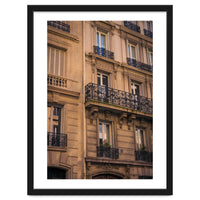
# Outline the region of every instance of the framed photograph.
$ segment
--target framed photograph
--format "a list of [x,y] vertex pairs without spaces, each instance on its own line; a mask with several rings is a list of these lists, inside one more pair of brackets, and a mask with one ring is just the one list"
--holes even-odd
[[172,195],[173,184],[172,173],[172,57],[172,37],[173,7],[169,5],[108,5],[81,5],[77,6],[67,5],[28,5],[28,12],[28,195]]

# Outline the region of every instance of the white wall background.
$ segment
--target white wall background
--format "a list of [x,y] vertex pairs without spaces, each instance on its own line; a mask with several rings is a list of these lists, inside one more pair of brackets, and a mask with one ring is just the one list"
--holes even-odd
[[[71,4],[83,4],[83,2],[75,0],[71,2],[60,0],[55,1],[51,0],[47,2],[43,0],[23,0],[19,1],[4,1],[1,5],[0,39],[1,53],[0,80],[1,92],[0,96],[1,110],[1,124],[0,163],[1,177],[0,175],[1,187],[0,197],[5,200],[10,199],[19,199],[23,200],[30,199],[45,199],[49,198],[54,199],[60,198],[77,199],[92,199],[95,197],[54,197],[56,196],[49,197],[27,196],[27,113],[27,81],[27,4]],[[174,172],[174,195],[167,197],[155,196],[141,197],[126,197],[124,198],[146,199],[158,199],[167,198],[175,200],[182,199],[199,199],[199,182],[200,178],[199,167],[200,162],[199,149],[200,134],[199,131],[199,114],[200,110],[199,101],[200,97],[199,92],[199,50],[200,42],[199,38],[200,31],[199,20],[200,16],[199,12],[198,1],[171,1],[162,1],[162,4],[174,4],[174,66],[173,65],[174,73]],[[149,1],[141,0],[136,4],[149,4]],[[95,198],[116,199],[125,197],[100,197]],[[150,4],[161,4],[161,1],[156,0],[152,0]],[[123,4],[133,4],[136,2],[125,0]],[[85,4],[95,4],[95,1],[84,1]],[[100,4],[108,4],[106,0],[102,0]],[[108,3],[110,4],[118,4],[114,1]],[[119,1],[118,5],[123,2]]]

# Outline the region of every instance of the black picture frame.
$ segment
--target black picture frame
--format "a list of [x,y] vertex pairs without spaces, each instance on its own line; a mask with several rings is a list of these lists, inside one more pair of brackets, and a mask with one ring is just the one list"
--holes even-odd
[[[27,185],[28,183],[27,191],[28,195],[172,195],[173,193],[173,140],[172,136],[173,122],[173,105],[172,101],[173,97],[173,73],[172,69],[173,55],[173,6],[171,5],[27,5],[28,27],[28,64],[27,73],[28,81],[28,94],[27,98],[28,104],[28,121],[27,119],[28,127],[28,142],[27,140],[28,146],[28,156],[27,160],[28,174]],[[98,12],[106,11],[113,12],[120,11],[145,12],[166,12],[167,24],[166,31],[167,29],[166,53],[167,67],[166,71],[167,81],[167,89],[166,93],[167,98],[166,102],[167,112],[166,120],[167,134],[166,143],[167,151],[166,149],[167,155],[166,156],[167,160],[166,173],[167,171],[166,178],[167,182],[166,185],[166,189],[34,189],[34,144],[34,100],[33,101],[34,93],[34,76],[33,78],[34,70],[34,48],[34,12],[51,12],[57,11],[61,11],[70,12],[74,11],[81,12],[89,11]]]

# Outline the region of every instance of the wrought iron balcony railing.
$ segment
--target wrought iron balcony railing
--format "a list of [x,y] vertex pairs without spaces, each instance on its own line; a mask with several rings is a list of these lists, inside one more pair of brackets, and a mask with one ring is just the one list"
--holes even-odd
[[152,162],[153,160],[152,152],[142,151],[135,151],[135,159],[138,160],[149,162]]
[[112,59],[114,59],[114,53],[110,51],[109,51],[104,48],[98,46],[94,46],[94,53],[101,56]]
[[63,23],[65,22],[59,21],[48,21],[47,23],[48,25],[61,30],[66,32],[70,33],[70,25]]
[[144,29],[144,35],[149,37],[152,38],[153,37],[153,33],[150,31],[146,29]]
[[105,157],[114,159],[118,159],[119,157],[119,150],[120,149],[107,147],[97,146],[97,157]]
[[147,71],[153,73],[153,66],[152,65],[148,65],[135,60],[136,59],[127,58],[127,64],[134,67]]
[[47,143],[49,147],[53,146],[54,147],[61,147],[63,148],[67,146],[67,135],[62,133],[56,134],[52,132],[48,132],[47,135]]
[[119,90],[104,86],[100,86],[96,84],[92,83],[90,83],[85,86],[85,98],[86,102],[90,100],[99,101],[97,102],[102,102],[115,105],[124,107],[129,108],[133,110],[137,110],[146,113],[150,113],[151,115],[153,108],[153,100],[146,97],[141,96],[132,94],[124,91]]
[[124,26],[139,33],[141,32],[140,29],[141,28],[137,25],[129,21],[124,21]]

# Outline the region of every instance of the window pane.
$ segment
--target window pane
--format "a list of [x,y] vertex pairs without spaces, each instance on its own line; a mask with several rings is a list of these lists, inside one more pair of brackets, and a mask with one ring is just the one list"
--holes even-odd
[[97,74],[97,84],[100,85],[101,85],[100,76],[100,74]]
[[54,48],[49,48],[51,49],[50,54],[51,52],[50,59],[50,73],[52,73],[53,75],[54,71],[54,64],[55,60],[54,56],[55,52]]
[[101,34],[101,47],[106,48],[106,46],[105,35],[103,34]]
[[51,57],[51,49],[52,48],[48,47],[48,51],[47,54],[48,58],[47,63],[48,61],[48,65],[47,69],[48,73],[50,73],[50,69]]
[[137,151],[139,148],[139,140],[138,133],[138,129],[136,127],[136,143],[137,147],[136,145]]
[[147,30],[151,30],[151,22],[149,21],[147,21]]
[[60,64],[59,62],[60,66],[60,76],[64,76],[64,66],[65,68],[64,64],[64,60],[65,52],[64,51],[60,51]]
[[143,130],[141,128],[140,133],[141,145],[142,148],[144,145],[144,141]]
[[103,138],[102,131],[102,125],[103,124],[99,123],[99,138]]
[[108,86],[108,77],[104,75],[103,76],[103,85]]
[[153,56],[152,52],[149,52],[148,57],[149,63],[152,64],[153,62]]
[[99,32],[97,32],[97,46],[99,46]]
[[105,143],[107,139],[106,128],[106,124],[104,124],[104,133],[103,138],[105,141]]
[[131,58],[131,54],[130,45],[128,45],[128,48],[129,58]]
[[54,70],[56,75],[59,75],[59,50],[57,49],[55,49],[55,65],[54,66],[55,70]]
[[99,123],[99,132],[102,133],[102,125],[103,124]]
[[109,125],[107,123],[106,127],[107,141],[108,144],[110,144],[110,136]]
[[65,64],[64,62],[65,56],[65,51],[55,48],[51,47],[48,47],[48,65],[47,63],[48,69],[48,73],[55,74],[61,76],[63,76]]
[[139,95],[139,86],[137,85],[135,85],[135,94],[138,95]]
[[137,58],[136,57],[135,47],[133,46],[131,46],[132,56],[133,59]]

